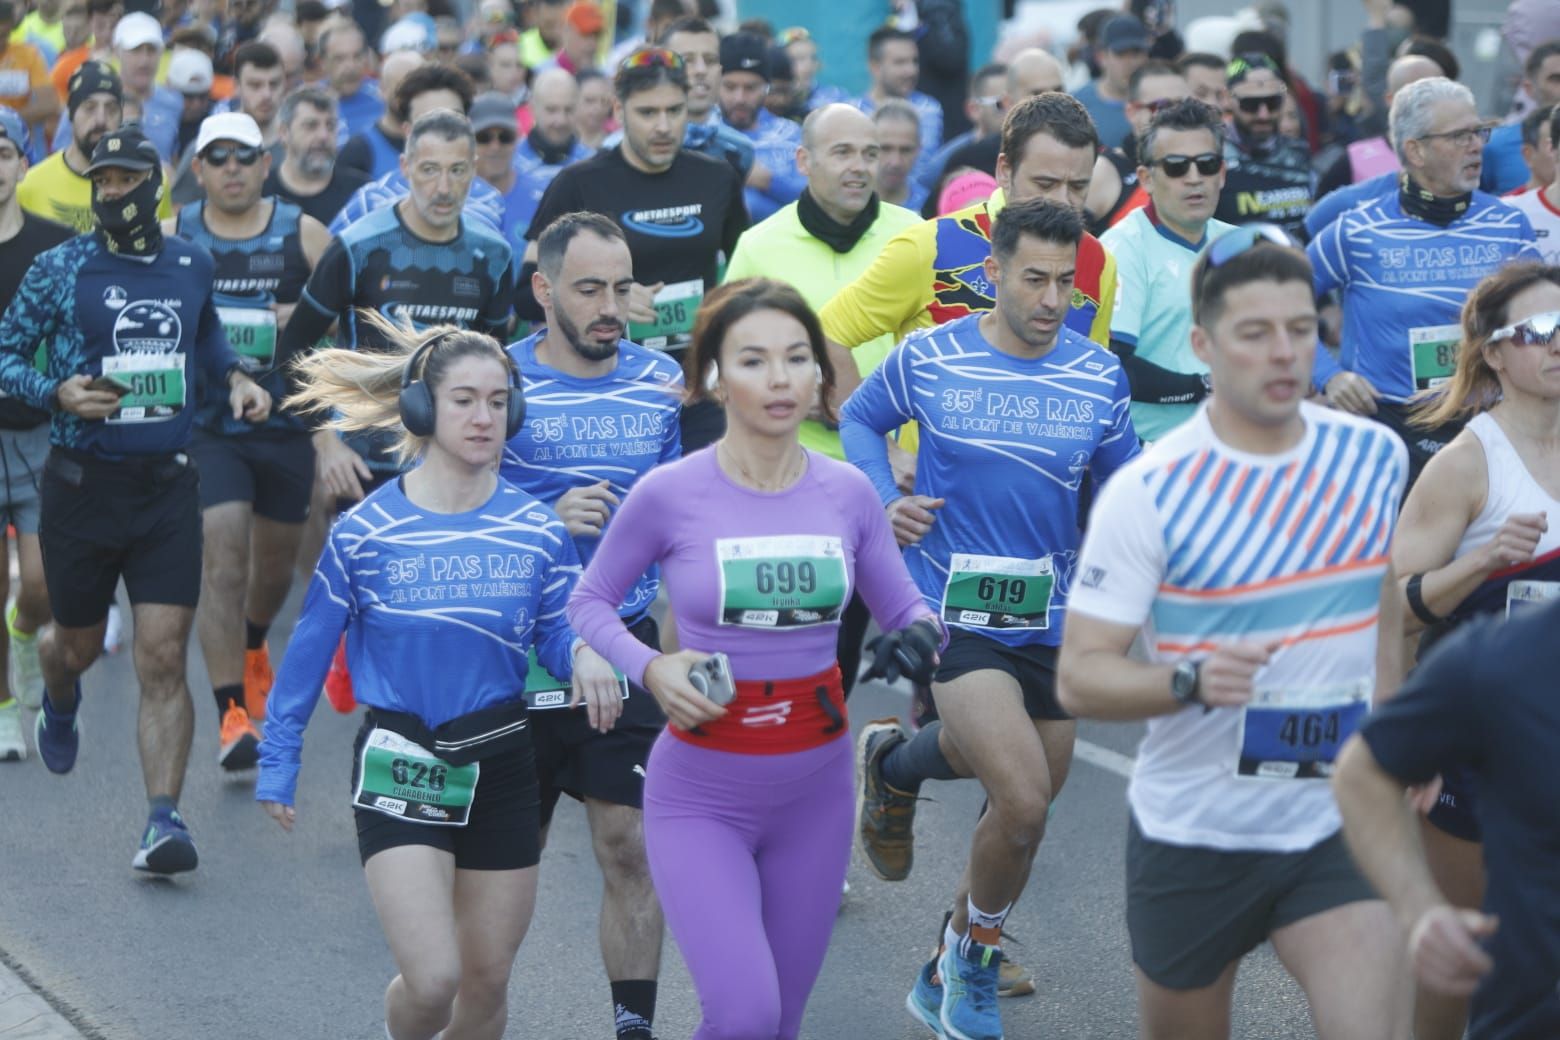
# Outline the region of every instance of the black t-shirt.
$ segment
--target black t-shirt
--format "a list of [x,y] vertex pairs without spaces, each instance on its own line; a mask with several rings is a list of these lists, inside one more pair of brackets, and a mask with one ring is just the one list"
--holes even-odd
[[[8,308],[30,266],[40,254],[74,237],[76,232],[72,229],[23,211],[23,225],[16,235],[0,244],[0,311]],[[19,399],[0,394],[0,429],[29,430],[49,420],[48,413],[32,407]]]
[[298,205],[303,212],[328,227],[355,192],[371,179],[360,170],[337,162],[327,187],[313,195],[302,195],[288,188],[280,178],[281,161],[274,162],[263,188],[264,194],[275,196]]
[[632,255],[634,279],[642,284],[675,283],[702,279],[707,290],[717,283],[717,253],[733,254],[737,240],[748,225],[742,181],[728,163],[683,149],[666,172],[653,175],[634,168],[623,158],[620,146],[602,152],[562,170],[545,191],[524,237],[534,241],[551,222],[565,213],[588,210],[609,216],[623,228]]
[[1277,136],[1261,146],[1248,146],[1235,132],[1225,141],[1226,179],[1215,214],[1216,219],[1235,225],[1263,222],[1275,223],[1297,239],[1305,240],[1304,219],[1314,200],[1315,176],[1311,169],[1309,152],[1301,141]]
[[1536,1040],[1560,1036],[1560,816],[1555,795],[1560,789],[1560,701],[1553,678],[1560,673],[1560,643],[1553,637],[1560,620],[1560,600],[1539,606],[1520,607],[1509,622],[1495,615],[1470,621],[1427,655],[1401,691],[1368,718],[1360,733],[1384,771],[1407,783],[1422,783],[1451,766],[1463,767],[1474,777],[1487,877],[1485,910],[1499,917],[1499,928],[1486,945],[1496,965],[1472,998],[1470,1040]]

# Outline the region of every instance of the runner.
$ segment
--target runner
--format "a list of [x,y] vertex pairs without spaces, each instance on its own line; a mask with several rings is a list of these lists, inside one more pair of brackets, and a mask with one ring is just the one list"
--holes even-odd
[[[1059,794],[1070,767],[1075,724],[1056,702],[1054,679],[1063,608],[1075,581],[1079,492],[1086,470],[1101,481],[1137,452],[1126,377],[1114,355],[1064,326],[1084,230],[1078,209],[1043,198],[1008,204],[996,218],[983,276],[996,292],[995,309],[910,335],[863,383],[842,409],[841,436],[848,457],[873,480],[924,600],[954,629],[931,688],[941,722],[924,725],[912,740],[893,718],[871,722],[860,734],[860,836],[868,863],[883,880],[904,880],[912,867],[914,803],[923,780],[978,777],[988,798],[938,957],[924,966],[906,1003],[914,1018],[956,1040],[990,1040],[1003,1036],[997,1002],[1002,923],[1027,882],[1052,800]],[[887,454],[885,435],[911,419],[923,430],[913,495],[900,493]]]
[[[571,620],[624,673],[653,693],[672,724],[656,742],[647,771],[644,827],[651,874],[701,1003],[702,1021],[693,1040],[742,1037],[792,1040],[799,1035],[807,998],[822,965],[849,859],[851,762],[848,724],[834,654],[837,618],[857,585],[888,634],[878,645],[879,674],[894,660],[909,674],[929,673],[942,633],[909,582],[886,522],[865,481],[848,466],[801,448],[796,429],[818,393],[827,401],[833,375],[818,322],[796,291],[778,282],[747,280],[719,287],[703,304],[688,371],[692,385],[724,397],[731,421],[715,447],[649,473],[626,497],[569,606]],[[676,626],[687,649],[661,656],[625,626],[620,606],[650,567],[663,567]],[[733,688],[723,707],[693,686],[689,670],[713,667]]]
[[[1466,421],[1466,428],[1426,465],[1423,477],[1408,496],[1392,550],[1394,570],[1405,577],[1405,631],[1425,631],[1424,650],[1462,624],[1481,615],[1506,615],[1524,601],[1553,597],[1560,588],[1560,456],[1550,435],[1560,424],[1553,368],[1556,318],[1560,316],[1560,268],[1515,263],[1486,278],[1470,295],[1463,311],[1463,330],[1454,378],[1410,413],[1411,425],[1432,427],[1451,420]],[[1471,910],[1483,905],[1484,872],[1477,798],[1468,770],[1445,769],[1439,798],[1422,830],[1425,853],[1439,887],[1451,905]],[[1420,1040],[1462,1037],[1467,1017],[1467,1002],[1421,990],[1417,998],[1415,1036]]]
[[[494,474],[505,437],[519,429],[525,406],[513,367],[492,338],[445,324],[412,336],[376,316],[369,319],[384,350],[374,354],[338,349],[320,351],[300,363],[303,388],[294,400],[301,412],[336,415],[331,424],[347,432],[377,431],[395,437],[398,458],[419,464],[341,518],[320,561],[273,694],[255,800],[287,831],[294,829],[302,736],[339,640],[345,632],[358,694],[369,709],[355,743],[352,804],[365,876],[399,973],[385,991],[386,1035],[392,1040],[426,1040],[437,1035],[499,1037],[504,1031],[511,966],[534,909],[539,848],[536,775],[525,701],[528,649],[596,708],[611,701],[616,689],[609,670],[570,630],[562,612],[578,575],[578,558],[556,514]],[[450,660],[460,660],[459,680],[451,683]]]
[[[688,344],[700,300],[717,282],[719,254],[731,255],[747,222],[740,179],[730,165],[680,146],[687,114],[688,78],[683,59],[669,49],[641,48],[626,58],[616,74],[617,115],[624,127],[622,142],[560,172],[544,194],[530,226],[518,302],[522,319],[541,320],[541,310],[527,300],[539,234],[562,214],[583,211],[601,213],[614,219],[625,231],[637,280],[628,306],[628,340],[679,355]],[[691,404],[682,415],[682,441],[687,451],[708,445],[719,437],[723,422],[718,406],[706,399]]]
[[[651,468],[681,456],[678,416],[683,378],[677,363],[663,353],[634,344],[623,338],[628,293],[633,283],[631,257],[621,228],[600,214],[574,213],[557,218],[538,238],[537,295],[546,316],[546,328],[508,348],[521,374],[528,406],[526,425],[507,443],[500,475],[533,496],[551,504],[566,525],[581,559],[588,564],[622,499]],[[611,987],[617,1040],[651,1040],[664,923],[645,859],[641,809],[646,760],[666,720],[649,693],[632,683],[620,715],[591,719],[580,711],[536,711],[532,723],[541,793],[541,818],[544,840],[561,793],[583,801],[604,886],[600,923],[601,954]],[[618,605],[623,623],[648,647],[660,646],[659,629],[649,612],[659,590],[659,571],[650,566]]]
[[[1148,721],[1128,791],[1127,914],[1144,1038],[1228,1036],[1235,971],[1245,953],[1267,939],[1306,994],[1316,1031],[1325,1040],[1407,1038],[1407,980],[1391,913],[1353,866],[1339,836],[1338,811],[1325,781],[1338,748],[1377,698],[1391,692],[1399,677],[1398,595],[1386,553],[1408,471],[1405,450],[1391,431],[1347,414],[1304,404],[1317,327],[1309,263],[1273,225],[1247,225],[1213,241],[1192,271],[1193,343],[1211,372],[1213,394],[1199,412],[1104,486],[1078,566],[1060,662],[1061,704],[1081,717]],[[1147,638],[1148,661],[1130,652],[1141,631]]]
[[[0,518],[0,529],[9,524],[16,532],[19,583],[14,602],[6,616],[9,640],[0,640],[0,653],[8,653],[6,701],[0,701],[0,761],[21,761],[27,756],[20,706],[38,710],[44,687],[38,659],[37,632],[51,617],[39,543],[39,482],[49,443],[48,412],[9,397],[0,397]],[[17,198],[17,186],[27,172],[30,133],[15,111],[0,106],[0,312],[10,304],[26,272],[38,255],[73,237],[70,229],[24,212]],[[9,554],[0,540],[0,603],[9,592]]]
[[[1527,215],[1535,230],[1535,245],[1545,263],[1552,264],[1560,263],[1560,163],[1556,163],[1554,176],[1549,183],[1505,200]],[[1560,154],[1560,120],[1552,114],[1545,130],[1553,154]],[[1560,105],[1554,110],[1560,113]]]
[[[186,453],[201,379],[228,388],[227,405],[235,419],[265,421],[271,397],[244,373],[221,328],[212,297],[213,264],[205,250],[176,238],[164,238],[155,216],[165,188],[157,149],[133,126],[102,137],[89,164],[100,231],[73,239],[40,256],[25,276],[0,325],[0,390],[52,413],[51,446],[41,485],[41,541],[54,620],[38,637],[47,696],[36,722],[36,746],[49,771],[67,774],[76,763],[82,676],[101,651],[109,606],[123,577],[134,614],[134,657],[141,696],[138,733],[150,814],[133,867],[163,875],[195,869],[197,852],[178,808],[195,715],[185,678],[187,641],[201,582],[198,477]],[[37,346],[47,341],[46,373],[33,368]]]
[[265,194],[298,205],[303,212],[324,225],[328,225],[342,209],[353,193],[367,183],[368,177],[360,171],[340,163],[336,148],[339,120],[336,99],[326,91],[312,87],[301,87],[290,92],[283,100],[277,116],[283,150],[281,160],[274,160],[264,187]]
[[1313,201],[1316,176],[1311,167],[1309,150],[1303,141],[1280,132],[1280,114],[1288,91],[1281,70],[1263,54],[1242,54],[1230,63],[1226,72],[1231,104],[1231,131],[1222,145],[1227,169],[1225,190],[1220,199],[1216,216],[1231,226],[1261,221],[1275,222],[1293,235],[1302,233],[1304,218]]
[[[219,763],[226,771],[253,767],[260,738],[252,723],[263,718],[273,673],[265,638],[289,591],[313,487],[315,453],[305,426],[278,408],[261,426],[233,421],[217,399],[202,401],[189,451],[199,470],[203,536],[202,591],[196,614],[197,632],[220,718]],[[228,339],[247,369],[278,402],[287,395],[283,375],[275,367],[278,325],[284,325],[330,238],[324,227],[293,204],[261,195],[271,164],[258,125],[247,114],[225,113],[207,117],[196,140],[193,170],[206,200],[186,206],[163,229],[205,247],[215,262],[215,302]]]
[[[1410,83],[1395,96],[1390,116],[1391,135],[1405,171],[1400,191],[1353,209],[1327,227],[1308,247],[1318,297],[1336,288],[1342,292],[1344,325],[1340,358],[1336,362],[1323,351],[1316,356],[1316,385],[1327,386],[1330,402],[1355,414],[1373,415],[1400,435],[1408,445],[1411,482],[1431,456],[1455,436],[1461,424],[1453,421],[1435,429],[1414,429],[1407,426],[1407,402],[1417,392],[1444,384],[1452,376],[1461,328],[1456,324],[1465,297],[1483,277],[1514,259],[1538,259],[1528,218],[1496,198],[1477,191],[1482,145],[1489,135],[1468,88],[1439,76]],[[1353,378],[1334,381],[1340,367]]]

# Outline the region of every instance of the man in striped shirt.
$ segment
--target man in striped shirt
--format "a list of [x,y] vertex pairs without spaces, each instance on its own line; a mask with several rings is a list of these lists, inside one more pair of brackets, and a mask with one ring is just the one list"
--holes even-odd
[[[1316,316],[1308,260],[1272,225],[1247,225],[1214,240],[1192,270],[1193,350],[1209,367],[1214,393],[1195,415],[1110,479],[1098,500],[1077,566],[1058,664],[1062,707],[1081,717],[1149,721],[1128,792],[1127,911],[1144,1037],[1227,1036],[1236,968],[1245,953],[1267,939],[1306,992],[1319,1035],[1330,1038],[1406,1038],[1408,983],[1394,917],[1349,859],[1329,783],[1334,757],[1376,699],[1397,686],[1401,626],[1387,552],[1407,475],[1407,450],[1394,432],[1368,420],[1304,403],[1316,349]],[[1128,652],[1142,632],[1148,661]]]

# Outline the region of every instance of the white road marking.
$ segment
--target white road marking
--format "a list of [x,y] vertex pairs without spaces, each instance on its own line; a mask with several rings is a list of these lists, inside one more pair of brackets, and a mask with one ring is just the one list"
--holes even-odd
[[1075,757],[1119,776],[1130,779],[1136,759],[1085,740],[1079,739],[1075,743]]

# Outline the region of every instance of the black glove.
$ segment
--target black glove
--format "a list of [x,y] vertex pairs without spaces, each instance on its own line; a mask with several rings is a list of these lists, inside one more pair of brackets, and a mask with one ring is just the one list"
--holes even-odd
[[935,623],[923,620],[916,622],[905,628],[881,635],[867,644],[866,649],[874,654],[873,664],[860,676],[860,682],[880,677],[891,684],[904,674],[913,681],[924,685],[931,683],[936,665],[936,653],[941,641],[941,633]]

